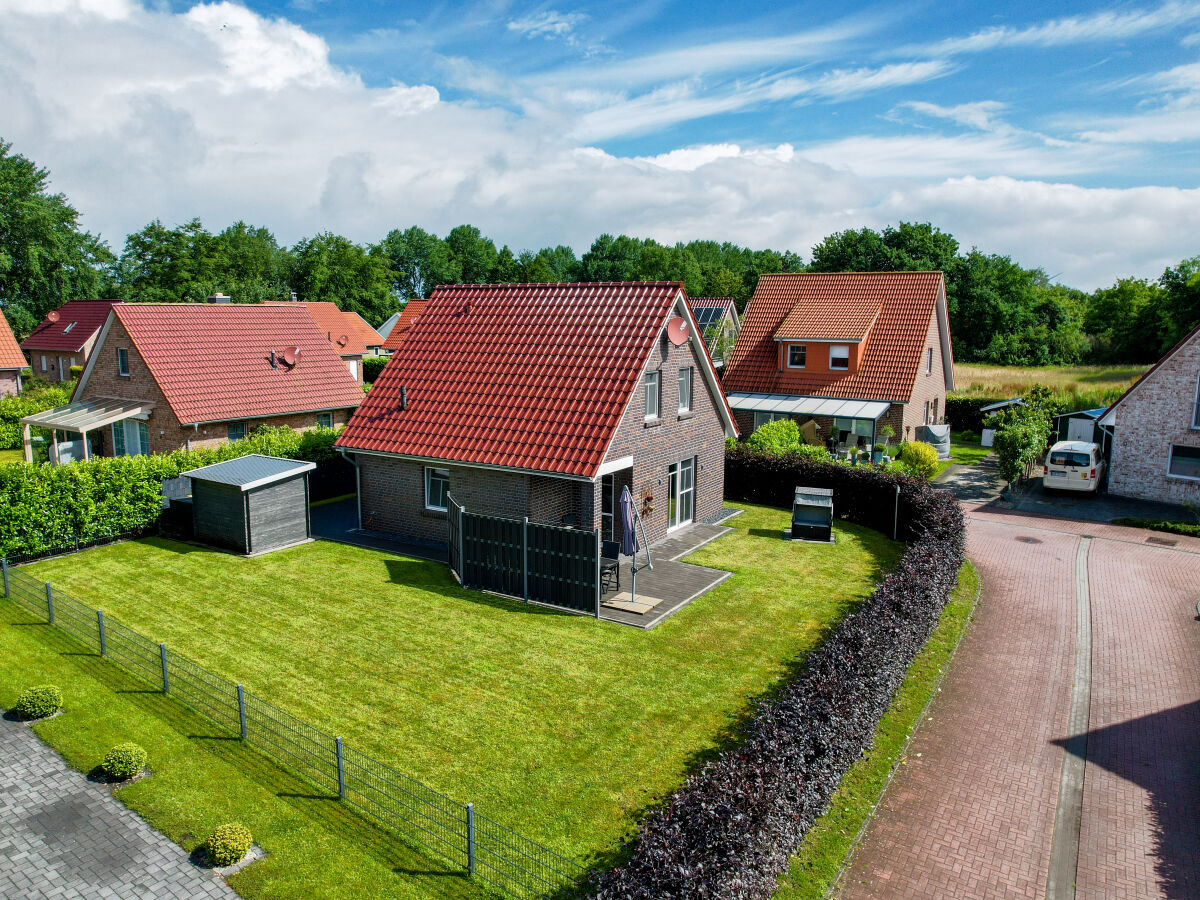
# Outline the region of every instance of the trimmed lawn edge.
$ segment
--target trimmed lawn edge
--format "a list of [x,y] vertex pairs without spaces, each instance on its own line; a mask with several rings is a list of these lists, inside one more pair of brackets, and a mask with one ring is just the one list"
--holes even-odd
[[[781,879],[773,900],[813,900],[830,897],[843,876],[920,728],[968,629],[980,595],[981,584],[970,559],[960,568],[959,582],[933,633],[910,667],[877,728],[870,747],[848,770],[831,799],[827,810],[815,821]],[[906,737],[894,749],[875,756],[876,749],[888,743],[887,734],[902,729]],[[882,776],[882,785],[864,797],[848,796],[857,788],[867,788]],[[914,699],[921,706],[906,716],[904,710]],[[966,606],[960,592],[965,586],[972,592]],[[950,637],[954,643],[946,650],[935,646]],[[836,860],[837,870],[829,871]]]

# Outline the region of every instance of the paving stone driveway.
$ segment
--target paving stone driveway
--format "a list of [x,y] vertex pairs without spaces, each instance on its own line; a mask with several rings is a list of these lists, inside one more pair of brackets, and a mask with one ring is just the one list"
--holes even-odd
[[0,719],[0,898],[41,898],[92,900],[128,900],[143,898],[161,900],[230,900],[239,896],[210,873],[191,864],[185,852],[112,797],[107,788],[68,768],[61,758],[24,725]]
[[1200,896],[1200,629],[1195,609],[1200,596],[1200,540],[1183,538],[1171,549],[1148,541],[1148,531],[968,507],[968,550],[984,585],[977,614],[931,708],[838,888],[838,897],[956,898],[1045,897],[1072,695],[1077,607],[1076,565],[1085,561],[1091,626],[1091,700],[1082,793],[1082,824],[1069,839],[1079,848],[1075,884],[1056,896],[1196,898]]

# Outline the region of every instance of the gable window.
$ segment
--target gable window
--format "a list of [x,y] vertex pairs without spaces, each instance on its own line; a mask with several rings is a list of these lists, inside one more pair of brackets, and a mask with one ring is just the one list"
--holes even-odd
[[681,414],[692,410],[692,383],[693,369],[690,367],[684,367],[679,370],[678,410]]
[[122,376],[130,376],[128,352],[127,348],[117,348],[116,352],[117,356],[119,374]]
[[1190,426],[1194,429],[1200,429],[1200,375],[1197,376],[1197,386],[1194,401],[1192,425]]
[[830,370],[848,370],[849,366],[849,346],[835,344],[830,346],[829,355],[829,366]]
[[45,354],[42,354],[40,358],[41,364],[41,369],[43,372],[47,371],[47,358]]
[[227,424],[227,438],[232,441],[241,440],[245,438],[246,434],[246,424],[243,420],[242,422],[231,422]]
[[806,362],[806,345],[800,344],[794,344],[788,346],[788,358],[787,362],[788,368],[799,369],[805,368]]
[[1181,445],[1171,445],[1168,467],[1168,474],[1175,477],[1200,480],[1200,447],[1196,447]]
[[449,474],[448,469],[429,467],[424,468],[425,476],[425,507],[430,510],[447,511],[447,497],[449,489]]
[[645,404],[645,419],[655,419],[659,417],[660,399],[660,373],[655,371],[645,373],[644,382]]
[[933,347],[927,349],[926,370],[926,374],[931,374],[933,370]]
[[319,413],[316,418],[316,423],[319,428],[333,428],[333,420],[332,413]]

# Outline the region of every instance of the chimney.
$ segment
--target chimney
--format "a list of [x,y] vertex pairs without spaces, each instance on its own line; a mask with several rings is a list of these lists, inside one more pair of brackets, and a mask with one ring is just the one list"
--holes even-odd
[[298,300],[296,292],[292,291],[289,295],[289,302],[297,302]]
[[218,292],[206,298],[208,303],[217,304],[228,304],[232,303],[232,298],[219,292]]
[[270,353],[270,364],[272,368],[278,368],[276,356],[276,352],[273,348]]

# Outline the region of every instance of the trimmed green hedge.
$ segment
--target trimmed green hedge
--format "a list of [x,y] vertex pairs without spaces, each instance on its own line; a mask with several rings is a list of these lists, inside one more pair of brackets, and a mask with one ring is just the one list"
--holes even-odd
[[957,396],[949,393],[946,398],[944,418],[951,426],[953,430],[980,433],[983,427],[984,416],[981,408],[995,403],[1002,398]]
[[19,420],[23,417],[69,403],[74,386],[74,382],[52,385],[33,380],[20,394],[0,398],[0,449],[20,449],[23,445],[22,427]]
[[380,373],[388,360],[388,357],[382,356],[365,356],[362,361],[363,381],[368,384],[374,383]]
[[333,444],[340,430],[319,428],[300,433],[285,427],[263,427],[242,440],[213,447],[148,456],[101,458],[58,466],[17,463],[0,466],[0,552],[0,556],[19,559],[29,558],[81,544],[88,544],[123,536],[144,533],[155,526],[161,511],[161,482],[205,465],[253,453],[325,463],[334,457]]
[[1200,537],[1200,522],[1187,522],[1167,520],[1159,520],[1147,518],[1121,517],[1113,520],[1112,524],[1123,526],[1141,528],[1194,537]]
[[144,769],[148,759],[146,751],[138,745],[133,743],[125,743],[112,747],[105,756],[102,763],[102,769],[112,778],[119,780],[125,780],[141,773]]

